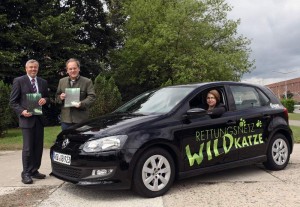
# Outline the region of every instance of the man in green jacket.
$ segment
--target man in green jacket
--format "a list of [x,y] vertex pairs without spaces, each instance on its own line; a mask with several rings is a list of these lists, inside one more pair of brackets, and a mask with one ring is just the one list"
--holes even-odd
[[[66,63],[66,68],[68,76],[63,78],[59,80],[58,89],[57,87],[56,97],[57,103],[61,104],[61,123],[62,131],[77,123],[79,123],[87,119],[89,115],[88,109],[93,102],[95,101],[96,97],[94,88],[93,84],[91,80],[85,77],[79,75],[80,69],[80,63],[77,59],[71,58]],[[74,89],[80,91],[79,98],[80,96],[79,102],[73,102],[71,106],[66,105],[65,102],[67,96],[66,93],[66,89],[70,90],[70,87]]]

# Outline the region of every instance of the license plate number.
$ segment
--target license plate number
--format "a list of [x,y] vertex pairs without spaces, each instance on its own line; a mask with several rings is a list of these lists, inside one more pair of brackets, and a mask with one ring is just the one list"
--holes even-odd
[[71,164],[71,155],[62,154],[62,153],[53,152],[53,160],[57,162],[69,165]]

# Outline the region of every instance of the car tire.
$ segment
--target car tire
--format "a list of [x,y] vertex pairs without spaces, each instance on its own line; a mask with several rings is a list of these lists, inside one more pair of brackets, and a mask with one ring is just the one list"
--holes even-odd
[[271,140],[268,147],[267,154],[267,161],[263,163],[266,168],[270,170],[275,170],[275,171],[284,169],[287,165],[289,161],[290,156],[290,152],[291,152],[289,143],[287,139],[283,134],[277,133]]
[[161,148],[151,148],[144,153],[138,160],[134,171],[134,175],[133,188],[136,192],[142,196],[151,198],[155,197],[160,196],[167,192],[173,183],[175,176],[175,166],[174,161],[170,153],[165,150]]

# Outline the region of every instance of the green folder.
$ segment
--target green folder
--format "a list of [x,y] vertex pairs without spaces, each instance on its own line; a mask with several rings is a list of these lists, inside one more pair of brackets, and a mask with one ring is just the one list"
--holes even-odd
[[41,98],[41,94],[39,93],[28,93],[30,94],[26,94],[27,102],[27,110],[28,112],[33,114],[34,115],[41,115],[43,114],[42,110],[42,106],[39,105],[38,102]]

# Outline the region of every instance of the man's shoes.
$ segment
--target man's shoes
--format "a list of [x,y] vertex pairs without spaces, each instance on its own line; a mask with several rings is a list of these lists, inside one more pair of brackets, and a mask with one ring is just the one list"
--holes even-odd
[[25,175],[23,176],[22,177],[22,182],[25,184],[32,184],[33,182],[32,178],[30,176],[26,175]]
[[38,172],[39,171],[36,172],[30,176],[33,178],[38,179],[45,179],[46,177],[46,175]]

